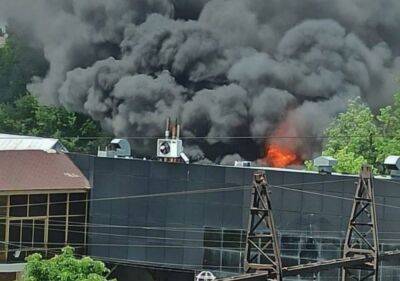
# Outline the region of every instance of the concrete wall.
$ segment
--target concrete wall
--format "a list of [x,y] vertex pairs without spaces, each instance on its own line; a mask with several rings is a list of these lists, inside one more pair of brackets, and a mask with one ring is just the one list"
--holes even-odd
[[[236,191],[125,199],[121,200],[104,200],[91,202],[90,213],[89,245],[89,255],[125,260],[144,261],[182,267],[192,268],[207,267],[214,272],[222,274],[239,271],[241,265],[244,236],[247,225],[250,189]],[[176,164],[170,164],[152,161],[101,158],[78,155],[71,155],[72,159],[82,170],[93,184],[92,199],[156,194],[170,192],[205,190],[236,186],[250,186],[254,169],[245,168]],[[296,264],[315,260],[339,257],[350,211],[352,201],[333,198],[276,188],[272,188],[272,201],[275,219],[280,234],[283,262],[287,265]],[[269,183],[273,185],[287,186],[291,188],[342,197],[352,198],[355,191],[354,182],[357,177],[330,175],[321,175],[313,173],[278,170],[266,170]],[[380,240],[385,249],[400,248],[400,209],[377,206]],[[400,206],[400,184],[375,179],[375,191],[377,203]],[[398,280],[400,272],[396,267],[386,263],[380,280]],[[337,280],[338,270],[320,273],[321,280]],[[400,264],[398,259],[392,265]]]

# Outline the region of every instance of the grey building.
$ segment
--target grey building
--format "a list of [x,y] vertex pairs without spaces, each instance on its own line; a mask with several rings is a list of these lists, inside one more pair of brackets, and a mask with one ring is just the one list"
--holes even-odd
[[[154,161],[117,159],[71,154],[71,158],[87,177],[93,187],[89,212],[88,251],[90,255],[112,261],[139,262],[146,264],[198,270],[202,268],[208,269],[219,276],[241,272],[245,235],[245,230],[247,226],[250,190],[254,168],[242,168],[206,165],[192,165],[165,163]],[[323,175],[312,172],[277,169],[265,169],[269,183],[277,187],[272,187],[272,201],[275,219],[278,229],[284,265],[293,265],[313,261],[340,257],[342,247],[355,189],[354,183],[357,177],[348,175]],[[400,248],[400,183],[377,177],[374,182],[377,207],[380,243],[383,250]],[[383,264],[381,272],[381,280],[398,280],[400,274],[399,259]],[[321,272],[317,277],[321,280],[338,280],[339,270]],[[213,192],[218,188],[243,187],[243,189]]]

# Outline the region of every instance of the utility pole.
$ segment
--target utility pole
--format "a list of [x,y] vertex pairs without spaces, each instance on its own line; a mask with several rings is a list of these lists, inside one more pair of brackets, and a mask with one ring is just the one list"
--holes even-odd
[[247,235],[244,266],[247,273],[256,272],[267,272],[270,279],[279,281],[283,281],[281,257],[277,234],[274,222],[272,211],[271,202],[269,194],[270,193],[264,172],[256,172],[254,176],[251,201],[249,220]]
[[342,281],[354,280],[357,281],[371,280],[378,281],[379,247],[377,225],[376,209],[373,186],[373,178],[370,166],[364,165],[361,170],[357,184],[356,193],[353,201],[353,205],[351,215],[348,226],[343,252],[343,258],[356,257],[369,257],[370,261],[366,262],[361,265],[354,267],[343,267],[342,272]]

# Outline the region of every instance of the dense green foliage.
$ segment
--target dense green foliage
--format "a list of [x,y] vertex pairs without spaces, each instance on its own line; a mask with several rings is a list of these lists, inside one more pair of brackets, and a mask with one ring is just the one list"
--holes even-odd
[[11,34],[8,38],[5,46],[0,49],[0,132],[5,133],[59,138],[69,151],[77,152],[92,153],[96,152],[99,145],[103,146],[109,142],[109,140],[102,131],[100,125],[88,117],[82,114],[70,112],[60,107],[50,107],[40,105],[36,99],[26,91],[26,87],[32,76],[41,76],[46,72],[47,66],[43,57],[39,52],[25,44],[15,35]]
[[0,132],[4,132],[14,134],[51,137],[60,139],[62,143],[66,146],[69,151],[89,153],[96,152],[99,145],[103,146],[109,142],[109,138],[98,138],[92,139],[93,136],[105,136],[101,131],[100,126],[89,118],[81,114],[69,112],[62,108],[43,106],[39,104],[34,96],[27,94],[18,99],[14,102],[9,104],[4,103],[0,105]]
[[400,92],[394,96],[394,105],[382,108],[377,114],[373,114],[369,107],[358,99],[352,101],[349,105],[347,111],[339,115],[325,132],[327,139],[323,149],[323,155],[331,155],[339,161],[334,171],[346,173],[357,173],[364,162],[375,167],[375,171],[382,169],[382,164],[385,158],[390,155],[400,155]]
[[67,247],[62,250],[62,253],[48,260],[44,260],[40,254],[33,254],[27,258],[27,264],[25,270],[24,281],[107,281],[107,276],[110,271],[105,266],[103,262],[93,260],[89,257],[84,257],[80,259],[75,258],[73,249],[71,247]]

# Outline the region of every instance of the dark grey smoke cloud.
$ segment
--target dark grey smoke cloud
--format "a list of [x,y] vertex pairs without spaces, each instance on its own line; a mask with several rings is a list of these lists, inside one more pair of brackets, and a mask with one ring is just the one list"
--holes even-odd
[[[400,68],[400,34],[396,31],[400,23],[400,0],[366,0],[362,2],[354,0],[284,0],[276,1],[254,0],[75,0],[0,0],[0,17],[28,36],[33,44],[42,48],[51,68],[45,78],[35,78],[29,88],[43,103],[58,106],[85,113],[102,122],[104,128],[118,136],[153,136],[162,134],[164,121],[167,116],[181,119],[185,136],[207,136],[209,140],[187,142],[188,152],[194,159],[226,160],[225,155],[254,160],[262,156],[264,145],[257,137],[271,135],[281,123],[288,125],[288,133],[304,136],[319,136],[334,116],[345,109],[349,99],[360,96],[374,108],[391,102]],[[283,142],[306,158],[315,153],[315,144],[297,139]],[[233,141],[226,136],[238,137],[252,135],[255,140]]]

